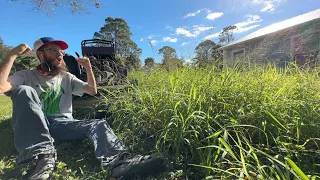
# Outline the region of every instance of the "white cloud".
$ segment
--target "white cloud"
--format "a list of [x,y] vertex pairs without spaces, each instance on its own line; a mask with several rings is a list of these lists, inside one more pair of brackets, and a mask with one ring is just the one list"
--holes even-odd
[[170,42],[174,43],[178,41],[178,39],[177,38],[165,37],[163,39],[164,42]]
[[184,64],[190,64],[194,63],[194,60],[192,59],[186,59],[185,61],[184,59]]
[[257,24],[262,21],[261,17],[257,15],[246,15],[247,20],[243,22],[236,23],[235,26],[237,26],[237,29],[233,32],[237,33],[240,33],[250,30],[259,26],[261,25]]
[[172,29],[172,27],[170,26],[166,26],[166,29]]
[[258,15],[251,15],[249,14],[245,16],[249,21],[262,21],[261,17]]
[[[262,21],[261,17],[257,15],[249,15],[251,14],[244,16],[247,18],[246,21],[240,22],[235,24],[235,25],[237,28],[238,29],[234,30],[234,33],[241,33],[255,28],[261,26],[258,23]],[[213,39],[219,37],[219,36],[222,31],[215,33],[211,35],[206,36],[204,39]]]
[[204,8],[206,9],[204,9],[207,13],[208,14],[212,12],[212,10],[208,9]]
[[241,28],[239,28],[235,31],[233,32],[237,33],[240,33],[245,32],[249,30],[253,29],[260,26],[261,25],[254,25],[250,26]]
[[185,19],[189,17],[191,17],[195,16],[201,12],[201,10],[199,10],[195,12],[189,13],[183,17]]
[[194,25],[193,28],[194,31],[196,31],[200,32],[214,29],[214,27],[213,26],[209,26],[205,27],[207,26],[198,25]]
[[251,2],[258,4],[262,3],[266,0],[254,0]]
[[149,41],[152,46],[154,46],[157,42],[157,40],[151,40]]
[[283,0],[253,0],[252,2],[256,4],[262,4],[263,6],[262,10],[261,8],[260,11],[261,12],[271,12],[275,11],[277,6],[278,6],[283,2],[285,1]]
[[214,29],[214,26],[208,26],[198,25],[194,25],[193,28],[194,33],[192,34],[195,34],[197,37],[201,32],[210,30]]
[[195,37],[198,35],[193,34],[189,31],[183,28],[177,28],[176,30],[176,34],[181,35],[185,35],[187,37]]
[[140,40],[141,42],[145,40],[143,39],[142,37]]
[[200,34],[202,33],[200,32],[207,31],[215,28],[212,26],[195,25],[194,25],[193,28],[193,32],[191,32],[185,28],[177,28],[176,30],[176,34],[181,35],[183,35],[187,37],[196,37]]
[[189,13],[182,18],[185,19],[191,17],[197,16],[199,14],[204,11],[206,11],[207,15],[208,14],[212,12],[212,10],[205,8],[201,9],[200,9],[194,12]]
[[189,42],[185,42],[180,45],[185,46],[189,44]]
[[275,10],[274,4],[270,3],[265,4],[265,7],[260,10],[262,12],[271,12]]
[[222,16],[224,14],[221,12],[212,12],[214,13],[210,13],[205,17],[210,20],[214,20]]
[[147,38],[150,45],[153,46],[157,43],[157,40],[155,40],[151,39],[155,36],[153,35],[149,35]]
[[203,38],[204,39],[211,39],[219,37],[219,36],[221,32],[220,30],[220,32],[212,34],[213,35],[209,35]]
[[247,20],[243,22],[236,23],[235,26],[239,27],[237,28],[241,27],[244,27],[249,25],[252,24],[258,23],[262,21],[263,20],[259,17],[261,16],[255,15],[246,15],[245,18],[246,16]]

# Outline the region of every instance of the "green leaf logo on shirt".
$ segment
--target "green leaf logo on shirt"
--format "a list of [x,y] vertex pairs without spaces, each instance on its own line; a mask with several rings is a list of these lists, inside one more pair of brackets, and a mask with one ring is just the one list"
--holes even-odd
[[64,92],[63,88],[59,86],[55,91],[52,89],[48,87],[41,87],[46,91],[42,93],[41,93],[39,97],[43,104],[43,110],[45,115],[49,115],[60,114],[60,110],[59,107],[61,95],[65,93]]

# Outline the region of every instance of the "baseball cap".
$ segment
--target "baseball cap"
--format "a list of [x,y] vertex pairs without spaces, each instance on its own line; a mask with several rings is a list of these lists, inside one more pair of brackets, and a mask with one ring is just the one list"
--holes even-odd
[[61,40],[55,40],[51,37],[42,37],[40,38],[34,42],[34,46],[33,51],[35,52],[44,45],[51,43],[53,43],[59,45],[61,48],[61,50],[64,50],[68,48],[68,44],[65,42]]

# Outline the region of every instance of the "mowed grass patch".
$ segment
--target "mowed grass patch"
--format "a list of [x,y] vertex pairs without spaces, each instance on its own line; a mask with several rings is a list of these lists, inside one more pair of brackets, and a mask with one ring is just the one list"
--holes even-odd
[[2,94],[0,94],[0,104],[1,102],[0,109],[0,122],[5,120],[9,118],[11,118],[12,110],[12,103],[10,97],[8,97]]
[[14,156],[15,150],[13,142],[13,131],[11,125],[12,105],[11,99],[10,98],[6,96],[1,94],[0,97],[0,104],[1,102],[0,109],[0,178],[2,173],[3,174],[5,169],[9,169],[13,167],[14,161]]
[[4,95],[0,95],[0,103],[1,101],[0,110],[0,155],[0,159],[7,158],[7,155],[12,153],[14,151],[13,138],[13,131],[11,125],[12,105],[11,99],[8,97]]

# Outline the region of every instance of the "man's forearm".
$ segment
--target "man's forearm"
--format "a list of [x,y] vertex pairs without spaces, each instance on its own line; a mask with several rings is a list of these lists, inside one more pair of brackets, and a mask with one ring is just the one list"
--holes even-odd
[[27,44],[23,43],[10,50],[6,58],[1,62],[0,63],[0,93],[3,93],[10,90],[11,88],[11,86],[9,82],[8,83],[8,79],[13,63],[17,57],[18,56],[28,52],[31,52],[31,49]]
[[8,79],[11,69],[13,65],[13,63],[17,56],[16,55],[12,55],[8,54],[8,55],[4,60],[0,62],[0,92],[2,93],[10,89],[10,84],[8,83]]
[[86,68],[87,76],[87,82],[89,86],[90,91],[91,93],[89,94],[93,95],[97,94],[96,80],[95,79],[94,74],[91,67],[87,67],[89,68]]

